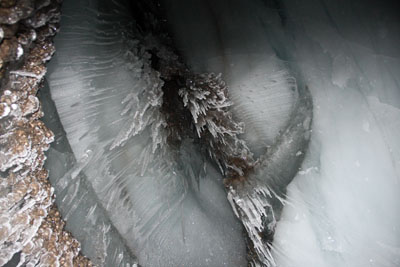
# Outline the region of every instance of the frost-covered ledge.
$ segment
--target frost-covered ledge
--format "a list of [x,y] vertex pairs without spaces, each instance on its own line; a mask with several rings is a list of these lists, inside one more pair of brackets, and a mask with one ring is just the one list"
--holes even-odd
[[9,0],[0,2],[0,79],[1,83],[0,96],[0,245],[0,267],[9,262],[21,266],[91,266],[90,261],[79,253],[81,245],[64,228],[64,223],[54,203],[53,189],[48,180],[48,172],[43,167],[46,157],[44,153],[49,147],[54,138],[53,134],[40,119],[43,115],[40,103],[36,95],[42,85],[46,71],[45,63],[50,59],[55,50],[51,40],[59,28],[60,8],[61,0],[43,0],[39,1],[27,0]]

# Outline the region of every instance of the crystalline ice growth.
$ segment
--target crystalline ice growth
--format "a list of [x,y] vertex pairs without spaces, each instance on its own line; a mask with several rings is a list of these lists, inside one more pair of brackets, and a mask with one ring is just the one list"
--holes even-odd
[[[63,26],[56,39],[57,53],[51,63],[48,78],[51,94],[76,161],[74,169],[53,180],[60,207],[67,219],[67,228],[79,234],[83,240],[82,251],[97,264],[102,265],[104,259],[110,266],[118,262],[118,257],[109,254],[121,251],[125,262],[129,262],[129,257],[134,254],[142,266],[245,266],[245,246],[240,222],[236,219],[226,198],[221,175],[213,164],[208,163],[193,139],[188,138],[181,140],[179,146],[169,146],[166,141],[169,129],[160,110],[163,100],[162,81],[159,73],[151,68],[150,55],[137,40],[135,28],[126,3],[116,3],[96,1],[66,1],[63,6]],[[84,212],[88,213],[86,230],[73,230],[81,227],[83,222],[76,217]],[[119,250],[109,250],[113,243]]]
[[[194,136],[174,134],[173,121],[163,111],[168,83],[164,78],[168,70],[154,67],[167,57],[173,63],[173,53],[158,46],[158,36],[145,35],[149,25],[133,22],[132,13],[138,20],[153,21],[157,19],[137,7],[151,8],[155,1],[131,1],[69,0],[63,4],[62,28],[56,39],[57,54],[52,61],[47,77],[50,89],[65,135],[56,119],[53,127],[59,127],[58,146],[50,151],[51,179],[57,195],[57,202],[69,228],[82,243],[83,252],[98,265],[113,266],[139,263],[144,266],[246,266],[248,253],[253,265],[274,266],[400,266],[399,164],[400,160],[399,125],[400,92],[399,31],[396,9],[384,1],[370,0],[337,1],[235,0],[162,0],[167,22],[178,51],[195,75],[176,81],[178,101],[169,103],[177,110],[186,109],[192,121]],[[314,104],[311,135],[311,97]],[[228,189],[223,188],[223,178],[231,178],[227,183]],[[209,161],[205,149],[214,161]],[[222,117],[229,120],[213,120]],[[246,252],[246,244],[252,249]]]
[[[180,49],[192,66],[200,71],[211,71],[224,73],[233,103],[233,117],[246,123],[244,138],[256,157],[265,153],[265,146],[274,145],[274,138],[286,123],[294,102],[295,94],[291,95],[293,85],[308,85],[314,101],[314,118],[310,149],[306,155],[306,161],[293,183],[289,186],[287,202],[277,226],[272,252],[277,266],[398,266],[400,261],[399,208],[399,151],[398,130],[400,94],[399,81],[399,36],[398,5],[387,1],[303,1],[299,2],[287,1],[173,1],[165,0],[169,20]],[[304,156],[305,151],[294,151],[295,155]]]

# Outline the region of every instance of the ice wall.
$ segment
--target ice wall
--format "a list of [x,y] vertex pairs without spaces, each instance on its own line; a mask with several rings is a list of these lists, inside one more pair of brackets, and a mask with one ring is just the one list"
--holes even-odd
[[[273,246],[273,253],[277,266],[400,266],[399,201],[400,143],[397,139],[400,133],[400,64],[398,7],[384,1],[313,1],[257,1],[233,0],[229,1],[163,0],[171,30],[181,52],[194,70],[222,72],[228,84],[235,118],[246,123],[246,132],[243,137],[256,156],[263,155],[288,120],[297,96],[294,89],[308,84],[314,100],[314,120],[311,145],[302,168],[288,190],[288,203],[278,224]],[[48,75],[51,91],[73,152],[78,162],[90,155],[82,174],[97,197],[100,205],[132,254],[145,266],[246,266],[244,245],[240,224],[235,221],[221,186],[221,176],[200,154],[192,140],[186,140],[179,150],[164,149],[157,133],[162,122],[152,107],[158,106],[157,95],[161,80],[147,68],[148,56],[132,38],[124,27],[131,22],[126,6],[110,2],[69,0],[64,2],[62,30],[56,40],[57,53]],[[142,107],[139,100],[154,96],[154,106]],[[139,128],[131,128],[134,117],[145,123]],[[141,93],[151,85],[156,85],[152,96]],[[110,150],[117,136],[122,137],[122,145]],[[80,226],[71,220],[68,225],[72,231]],[[135,117],[137,110],[152,116]]]
[[292,101],[290,90],[292,84],[307,84],[312,92],[314,103],[314,122],[311,146],[302,169],[289,188],[288,197],[289,203],[278,226],[273,248],[277,266],[398,266],[400,261],[399,208],[400,193],[399,176],[399,115],[400,93],[399,82],[400,66],[398,5],[385,1],[198,1],[173,1],[165,0],[171,27],[181,51],[194,68],[223,72],[226,76],[231,95],[236,105],[234,115],[242,119],[248,127],[244,139],[252,144],[252,148],[262,153],[260,146],[270,144],[287,117]]
[[271,44],[268,33],[262,26],[267,21],[272,20],[277,17],[276,12],[269,11],[257,1],[208,1],[196,0],[185,1],[162,0],[166,12],[172,34],[179,49],[191,67],[196,71],[212,71],[223,74],[223,78],[228,82],[230,99],[234,102],[233,110],[237,120],[245,122],[246,131],[245,138],[254,155],[259,156],[265,152],[265,147],[271,145],[278,133],[287,123],[296,98],[296,80],[285,62],[280,59]]
[[111,222],[107,211],[103,208],[92,187],[84,173],[85,168],[87,168],[90,161],[90,153],[88,153],[77,162],[69,144],[66,134],[60,120],[47,83],[46,82],[39,95],[44,113],[43,121],[49,126],[55,136],[55,141],[51,146],[47,153],[48,160],[46,162],[45,166],[49,171],[49,177],[50,181],[56,190],[56,202],[64,219],[68,221],[66,228],[73,232],[73,236],[80,240],[83,254],[91,259],[92,263],[98,266],[137,266],[137,259],[130,249],[126,247],[124,240]]
[[[72,151],[78,164],[66,177],[55,184],[56,190],[64,190],[61,194],[66,200],[58,203],[67,218],[68,228],[82,238],[81,221],[71,218],[72,214],[81,214],[86,210],[91,224],[97,227],[99,236],[105,236],[105,242],[84,242],[88,254],[106,257],[114,238],[121,238],[126,250],[137,257],[140,265],[149,266],[245,266],[245,246],[240,222],[236,219],[226,198],[221,175],[212,164],[207,162],[191,139],[184,140],[179,148],[171,149],[165,142],[167,128],[160,112],[162,101],[161,80],[158,73],[150,68],[149,55],[137,40],[138,33],[129,12],[129,5],[121,1],[117,2],[92,0],[82,1],[69,0],[63,4],[62,29],[56,39],[57,52],[49,67],[48,81],[53,98]],[[62,184],[62,180],[68,181],[72,186]],[[97,248],[105,250],[93,254]],[[88,188],[89,193],[85,194],[83,188]],[[106,233],[110,229],[118,233]],[[99,210],[103,212],[99,215],[94,214]],[[63,188],[69,188],[67,194]],[[119,259],[111,255],[111,259]]]
[[399,158],[400,144],[398,140],[400,91],[399,84],[400,64],[398,6],[382,1],[313,1],[295,4],[288,1],[284,3],[289,20],[288,30],[293,36],[294,44],[293,55],[313,93],[315,106],[313,140],[307,162],[290,190],[294,204],[286,210],[285,218],[278,229],[276,245],[281,265],[288,266],[398,266],[400,261],[399,208],[400,191],[399,178]]

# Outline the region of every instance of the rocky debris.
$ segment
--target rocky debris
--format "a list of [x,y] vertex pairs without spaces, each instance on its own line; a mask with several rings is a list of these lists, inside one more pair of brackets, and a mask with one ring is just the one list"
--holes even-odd
[[36,95],[42,84],[46,70],[45,64],[51,57],[55,51],[52,40],[59,27],[60,11],[60,0],[44,0],[40,1],[26,0],[1,0],[0,6],[0,140],[0,266],[6,264],[15,254],[19,254],[19,266],[92,266],[91,262],[79,253],[81,245],[64,228],[65,223],[60,216],[54,203],[54,191],[48,180],[48,173],[43,167],[46,158],[45,154],[54,138],[53,134],[40,119],[43,115],[39,100]]

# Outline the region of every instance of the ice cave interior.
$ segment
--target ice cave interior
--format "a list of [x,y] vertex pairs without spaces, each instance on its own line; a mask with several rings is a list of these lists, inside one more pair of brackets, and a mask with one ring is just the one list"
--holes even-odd
[[[48,152],[46,164],[56,196],[56,202],[68,230],[81,243],[82,253],[98,266],[255,266],[315,267],[342,266],[356,267],[365,266],[390,267],[400,266],[400,7],[396,1],[362,0],[142,0],[63,0],[60,30],[55,38],[56,51],[48,66],[45,85],[40,92],[45,124],[55,133],[55,140]],[[245,186],[236,185],[247,179]]]

